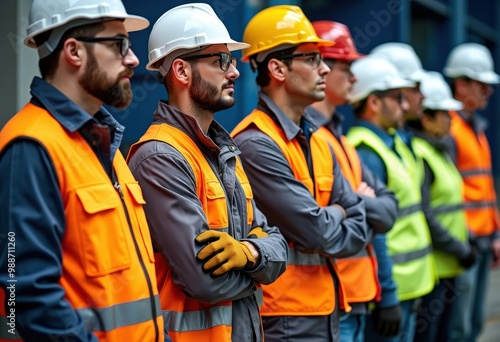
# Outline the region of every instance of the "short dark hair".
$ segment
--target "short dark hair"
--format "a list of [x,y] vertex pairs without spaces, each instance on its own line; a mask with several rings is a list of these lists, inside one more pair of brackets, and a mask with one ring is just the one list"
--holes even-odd
[[[54,75],[57,69],[59,56],[65,41],[70,38],[79,36],[88,37],[94,37],[98,33],[105,29],[105,26],[103,22],[94,23],[72,28],[66,31],[61,38],[57,46],[51,54],[39,60],[39,67],[41,75],[43,79],[50,78]],[[42,45],[50,36],[53,30],[50,30],[34,37],[36,46]]]
[[279,57],[286,55],[290,55],[296,50],[297,46],[292,47],[281,50],[273,52],[266,56],[266,58],[260,63],[255,60],[256,57],[252,57],[255,61],[257,65],[257,72],[256,83],[262,88],[270,84],[270,78],[267,66],[270,60],[274,58],[279,59],[283,61],[287,67],[290,67],[292,59],[282,59]]

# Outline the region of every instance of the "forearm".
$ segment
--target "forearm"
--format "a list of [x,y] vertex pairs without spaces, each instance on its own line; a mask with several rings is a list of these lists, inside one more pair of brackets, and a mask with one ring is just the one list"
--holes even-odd
[[376,233],[385,233],[391,229],[395,222],[397,215],[398,202],[393,192],[388,189],[365,165],[363,168],[363,181],[367,183],[372,189],[373,187],[376,196],[375,198],[371,198],[364,196],[367,221],[370,228]]
[[[294,177],[289,165],[279,149],[274,143],[263,138],[248,140],[239,140],[240,134],[236,139],[242,153],[241,157],[247,174],[251,182],[257,206],[266,216],[270,225],[277,226],[288,241],[293,241],[295,248],[304,252],[313,253],[334,254],[342,250],[348,244],[346,234],[352,234],[356,237],[363,234],[359,232],[364,218],[363,210],[358,207],[360,200],[357,196],[355,200],[350,203],[338,202],[348,213],[348,219],[345,219],[341,210],[332,206],[320,207],[305,185]],[[356,238],[354,249],[363,247],[358,246],[358,242]],[[255,155],[256,149],[260,154]]]
[[266,219],[260,210],[254,206],[254,221],[251,228],[261,227],[263,232],[268,235],[262,237],[243,240],[251,243],[258,252],[259,256],[259,261],[251,270],[247,270],[247,273],[257,282],[263,284],[268,284],[274,282],[286,269],[286,265],[288,253],[288,246],[286,240],[277,227],[270,227],[267,223]]
[[[131,170],[141,186],[146,202],[144,208],[147,216],[153,242],[155,246],[165,258],[172,271],[172,276],[177,284],[194,299],[203,302],[218,302],[239,299],[253,294],[255,284],[253,279],[243,270],[229,272],[217,278],[211,277],[210,273],[203,270],[203,262],[195,258],[204,245],[196,243],[195,239],[200,233],[209,229],[208,219],[197,196],[195,178],[190,168],[181,156],[161,154],[150,157],[140,163],[140,167]],[[162,173],[150,173],[160,169]]]

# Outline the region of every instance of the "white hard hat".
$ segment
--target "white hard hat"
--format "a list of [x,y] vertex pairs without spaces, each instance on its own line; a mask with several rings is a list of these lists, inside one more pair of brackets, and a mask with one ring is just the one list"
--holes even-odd
[[463,104],[453,98],[450,88],[440,73],[436,72],[427,72],[420,85],[420,90],[425,97],[422,104],[422,107],[433,110],[442,110],[446,111],[451,110],[459,110],[463,109]]
[[494,68],[493,59],[489,50],[485,46],[475,43],[465,43],[455,47],[449,54],[444,70],[444,74],[448,77],[453,78],[466,77],[487,84],[496,84],[500,83],[500,76],[494,72]]
[[370,53],[370,55],[377,55],[387,59],[396,67],[403,77],[415,82],[420,82],[425,75],[425,73],[420,60],[412,46],[404,43],[394,42],[382,44],[374,48]]
[[[29,17],[29,24],[27,30],[27,36],[24,42],[27,46],[34,48],[38,48],[40,58],[47,56],[56,48],[62,36],[68,29],[100,21],[115,19],[124,19],[124,25],[127,31],[136,31],[144,29],[149,26],[149,21],[142,17],[128,14],[125,9],[121,0],[33,0],[30,10]],[[53,30],[48,40],[39,47],[36,46],[34,37],[49,30]]]
[[211,6],[205,3],[192,3],[178,6],[164,13],[156,22],[153,27],[149,37],[149,62],[146,67],[149,70],[158,70],[164,77],[170,69],[172,61],[179,56],[188,52],[192,49],[217,44],[226,44],[230,51],[239,50],[249,47],[249,44],[239,42],[232,40],[225,26],[215,13]]
[[360,101],[366,98],[372,93],[376,91],[384,91],[392,89],[406,88],[415,87],[415,82],[407,80],[402,77],[394,65],[384,58],[368,55],[370,56],[354,61],[351,66],[351,71],[357,80],[353,85],[352,91],[350,97],[350,102],[353,103]]

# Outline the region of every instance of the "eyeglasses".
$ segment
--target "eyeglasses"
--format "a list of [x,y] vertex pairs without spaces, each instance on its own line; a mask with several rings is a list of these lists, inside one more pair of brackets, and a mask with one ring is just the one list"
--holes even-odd
[[75,37],[76,40],[91,43],[100,43],[108,41],[114,41],[116,42],[116,46],[121,56],[124,57],[128,54],[128,52],[131,47],[131,41],[129,37],[123,36],[116,36],[114,37]]
[[306,53],[302,53],[279,56],[278,59],[283,60],[287,59],[291,59],[299,57],[308,57],[305,61],[306,63],[310,65],[314,68],[318,68],[321,63],[323,60],[323,56],[318,52],[310,52]]
[[237,58],[228,53],[213,53],[211,54],[207,54],[197,55],[185,57],[178,57],[181,59],[186,61],[190,61],[200,59],[208,58],[216,56],[220,57],[218,58],[220,69],[225,72],[226,72],[231,64],[235,67],[236,67],[237,63]]
[[405,98],[403,93],[401,92],[389,92],[385,93],[381,93],[376,96],[383,98],[384,97],[388,97],[393,99],[398,102],[397,103],[401,105],[404,102]]

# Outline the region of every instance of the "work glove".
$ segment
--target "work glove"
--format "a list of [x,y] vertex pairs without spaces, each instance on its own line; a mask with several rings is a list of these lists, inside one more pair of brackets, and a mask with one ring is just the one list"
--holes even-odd
[[401,323],[402,319],[402,312],[399,304],[391,307],[384,308],[380,308],[376,307],[372,313],[373,315],[375,331],[377,331],[381,335],[386,337],[395,336],[399,333]]
[[474,240],[470,240],[470,251],[468,255],[463,259],[459,261],[460,265],[464,268],[467,269],[471,267],[475,262],[479,254],[479,248],[477,244]]
[[207,245],[200,250],[196,256],[198,260],[203,261],[203,269],[211,274],[212,277],[217,277],[222,275],[231,270],[236,270],[251,266],[256,262],[250,250],[245,244],[235,239],[227,233],[214,230],[208,230],[199,234],[195,239],[199,243]]
[[253,229],[248,233],[247,238],[252,239],[256,239],[269,236],[268,235],[268,233],[264,231],[263,231],[262,227],[257,227]]

